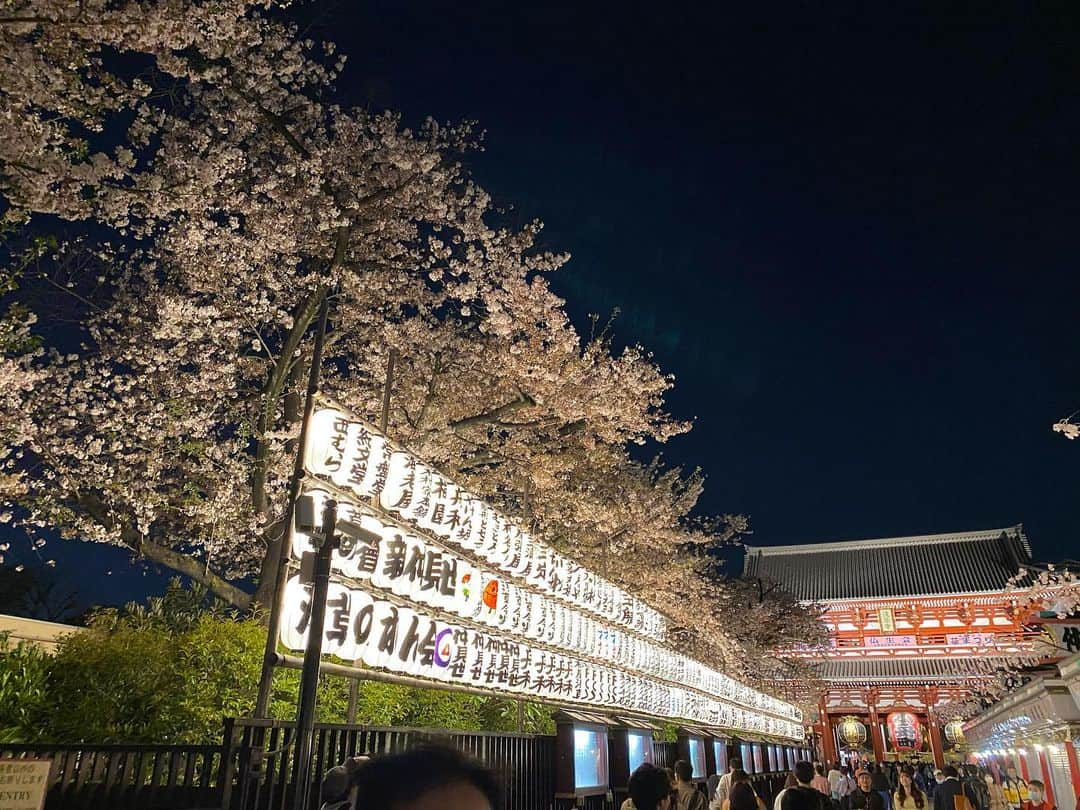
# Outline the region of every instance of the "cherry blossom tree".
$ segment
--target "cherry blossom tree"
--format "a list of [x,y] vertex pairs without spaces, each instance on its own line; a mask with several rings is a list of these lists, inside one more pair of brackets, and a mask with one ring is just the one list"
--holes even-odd
[[[3,311],[0,323],[0,487],[5,519],[38,543],[43,532],[128,547],[134,555],[184,573],[234,605],[268,604],[283,533],[282,522],[316,315],[324,299],[332,308],[322,388],[331,397],[371,420],[379,413],[387,356],[396,355],[389,433],[571,555],[633,590],[671,616],[680,638],[706,658],[746,669],[762,647],[724,629],[743,605],[723,598],[730,584],[701,569],[698,550],[737,539],[743,519],[691,520],[703,484],[702,474],[639,461],[633,447],[663,442],[690,429],[663,408],[672,381],[640,346],[615,352],[608,329],[580,336],[546,279],[569,258],[540,247],[540,222],[513,223],[470,177],[462,158],[482,140],[471,124],[406,126],[399,115],[341,107],[333,86],[345,63],[331,44],[307,41],[265,1],[7,0],[0,12],[0,191],[3,201]],[[259,592],[237,583],[255,576]]]
[[1080,424],[1072,421],[1076,414],[1061,419],[1052,426],[1053,431],[1061,433],[1069,440],[1074,440],[1080,437]]

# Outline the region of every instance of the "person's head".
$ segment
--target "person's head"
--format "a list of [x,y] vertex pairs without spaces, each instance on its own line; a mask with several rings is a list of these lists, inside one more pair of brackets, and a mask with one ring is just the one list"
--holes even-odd
[[954,778],[958,778],[958,772],[956,768],[952,765],[948,765],[943,768],[942,767],[943,779]]
[[671,785],[667,774],[664,769],[660,769],[649,763],[642,763],[631,775],[628,787],[629,794],[636,810],[669,810],[671,791]]
[[1046,795],[1044,783],[1041,780],[1033,779],[1028,783],[1029,796],[1032,803],[1038,804],[1043,802]]
[[820,763],[815,765],[815,770],[818,775],[823,776],[825,775],[824,767]]
[[1006,772],[1009,778],[1015,780],[1017,777],[1017,770],[1015,766],[1011,765],[1007,767]]
[[686,784],[691,783],[693,774],[692,767],[690,763],[684,760],[677,760],[673,766],[673,771],[675,776],[676,784]]
[[985,782],[988,786],[992,786],[995,780],[991,772],[987,772],[983,774],[983,778]]
[[782,805],[783,810],[818,810],[822,806],[821,795],[816,790],[803,788],[790,791],[784,794]]
[[944,773],[942,769],[934,769],[934,775],[935,781],[940,784],[944,781],[945,777]]
[[455,749],[435,746],[424,746],[409,751],[346,764],[329,772],[323,782],[323,800],[328,802],[344,800],[352,788],[356,788],[356,810],[474,810],[495,810],[500,804],[501,790],[492,772]]
[[733,771],[731,775],[731,783],[734,784],[744,783],[749,784],[750,780],[750,776],[746,771],[739,769],[740,770]]
[[729,771],[733,773],[736,771],[740,771],[744,768],[740,757],[732,757],[729,762]]
[[794,772],[796,778],[799,783],[808,786],[811,784],[814,777],[815,770],[811,763],[806,761],[800,761],[795,763]]
[[757,798],[755,793],[750,784],[748,776],[746,780],[734,781],[729,798],[730,810],[758,810]]
[[900,772],[899,779],[900,785],[908,792],[910,793],[910,789],[913,782],[912,776],[907,770]]
[[872,784],[872,778],[870,773],[865,770],[860,770],[857,774],[856,778],[858,787],[862,792],[866,793],[870,792]]

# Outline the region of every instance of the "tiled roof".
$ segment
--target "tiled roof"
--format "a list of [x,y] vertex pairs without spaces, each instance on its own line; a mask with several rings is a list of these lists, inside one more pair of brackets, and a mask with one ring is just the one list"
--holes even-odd
[[801,600],[809,601],[939,595],[998,591],[1031,560],[1031,548],[1020,524],[1013,527],[973,532],[770,547],[746,547],[743,575],[763,578],[777,583]]
[[939,657],[895,657],[831,659],[822,663],[819,668],[820,677],[824,680],[836,683],[880,683],[945,682],[987,677],[1006,665],[1006,659],[995,657],[971,657],[943,656]]

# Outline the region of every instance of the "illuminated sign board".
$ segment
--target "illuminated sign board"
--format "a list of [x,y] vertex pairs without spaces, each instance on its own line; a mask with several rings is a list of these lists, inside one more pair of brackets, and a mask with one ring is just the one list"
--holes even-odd
[[[338,530],[355,541],[333,554],[331,583],[324,628],[324,653],[428,681],[450,683],[591,706],[616,708],[790,738],[801,738],[801,715],[795,707],[752,689],[662,644],[667,630],[663,617],[634,597],[553,551],[484,504],[389,442],[375,430],[334,408],[315,413],[305,454],[305,492],[320,504],[330,496],[338,502]],[[292,650],[304,649],[307,631],[308,589],[294,576],[285,589],[281,642]],[[307,534],[293,530],[289,541],[293,557],[314,549]]]

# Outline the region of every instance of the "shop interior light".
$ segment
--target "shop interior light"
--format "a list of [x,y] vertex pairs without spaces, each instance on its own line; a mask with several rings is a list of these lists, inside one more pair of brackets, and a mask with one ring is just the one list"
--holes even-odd
[[1044,746],[1042,744],[1036,743],[1034,746],[1035,750],[1040,752],[1044,750]]

